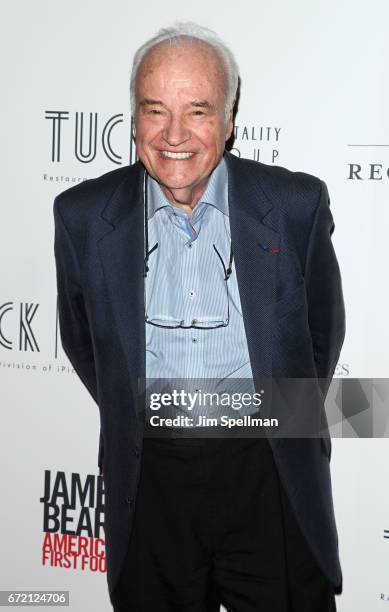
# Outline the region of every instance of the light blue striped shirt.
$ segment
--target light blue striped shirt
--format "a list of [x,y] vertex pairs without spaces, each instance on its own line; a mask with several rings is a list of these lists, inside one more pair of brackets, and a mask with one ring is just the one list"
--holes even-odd
[[158,242],[158,247],[149,255],[149,269],[146,280],[146,314],[149,319],[156,322],[168,322],[184,321],[184,325],[190,325],[193,320],[210,324],[227,320],[229,302],[229,322],[227,326],[210,329],[182,328],[173,329],[160,327],[146,323],[146,369],[147,379],[216,379],[225,386],[225,379],[253,379],[249,357],[234,263],[231,276],[226,284],[223,265],[214,249],[215,245],[227,269],[230,253],[230,233],[228,203],[228,172],[226,163],[223,157],[210,176],[205,192],[192,211],[191,221],[183,210],[172,205],[165,197],[157,181],[149,177],[148,184],[148,218],[149,252]]

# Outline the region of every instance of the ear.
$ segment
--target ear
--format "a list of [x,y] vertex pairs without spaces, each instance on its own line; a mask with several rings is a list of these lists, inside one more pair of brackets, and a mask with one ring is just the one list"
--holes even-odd
[[229,114],[228,118],[226,122],[226,134],[225,141],[228,141],[231,136],[233,129],[233,106]]
[[132,136],[135,142],[136,136],[136,128],[137,116],[136,109],[131,116],[131,130]]

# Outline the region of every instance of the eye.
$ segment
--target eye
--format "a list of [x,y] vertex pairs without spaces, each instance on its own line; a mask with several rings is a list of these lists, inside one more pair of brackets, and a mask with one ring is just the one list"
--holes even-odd
[[148,112],[153,115],[159,115],[163,113],[160,110],[156,109],[152,109]]

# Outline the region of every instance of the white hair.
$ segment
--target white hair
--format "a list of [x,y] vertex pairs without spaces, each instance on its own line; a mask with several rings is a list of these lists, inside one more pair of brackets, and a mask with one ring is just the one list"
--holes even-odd
[[233,54],[230,50],[214,31],[192,22],[181,22],[169,27],[161,29],[154,37],[146,41],[136,52],[134,56],[131,74],[130,85],[130,94],[131,112],[135,116],[136,104],[136,100],[135,91],[137,75],[142,62],[148,53],[153,49],[162,43],[168,42],[172,45],[182,43],[186,41],[199,41],[204,44],[210,46],[219,59],[226,79],[226,98],[225,115],[226,121],[233,108],[237,92],[239,76],[239,69]]

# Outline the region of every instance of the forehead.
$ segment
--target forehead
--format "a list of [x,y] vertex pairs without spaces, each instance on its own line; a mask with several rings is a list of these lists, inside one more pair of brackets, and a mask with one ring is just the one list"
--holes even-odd
[[201,89],[210,89],[216,93],[220,88],[215,86],[215,82],[221,86],[224,81],[221,61],[216,52],[207,44],[196,41],[189,41],[176,44],[171,44],[167,42],[161,44],[149,51],[143,60],[139,68],[136,81],[136,90],[143,90],[150,87],[164,89],[171,87],[175,88],[196,86]]

